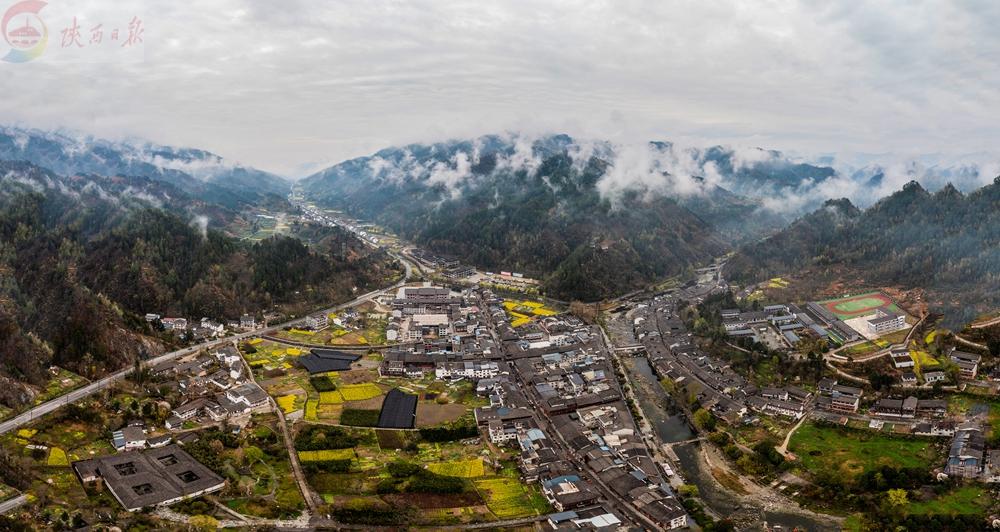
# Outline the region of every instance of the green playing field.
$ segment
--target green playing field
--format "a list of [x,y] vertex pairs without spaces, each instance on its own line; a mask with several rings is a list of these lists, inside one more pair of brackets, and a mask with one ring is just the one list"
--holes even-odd
[[861,294],[852,297],[833,299],[817,302],[840,319],[847,319],[872,314],[878,309],[883,309],[893,312],[899,312],[898,308],[891,299],[879,292],[871,292],[873,293]]
[[886,301],[881,298],[875,297],[867,297],[860,299],[854,299],[835,304],[832,306],[839,312],[852,314],[867,310],[873,310],[886,304]]

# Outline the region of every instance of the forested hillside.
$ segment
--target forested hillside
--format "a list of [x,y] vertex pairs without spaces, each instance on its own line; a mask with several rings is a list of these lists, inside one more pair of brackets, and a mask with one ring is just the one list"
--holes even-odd
[[810,180],[824,180],[832,170],[771,160],[751,165],[736,162],[734,153],[720,148],[703,151],[678,149],[667,143],[652,143],[621,154],[610,143],[583,144],[562,135],[532,140],[492,136],[466,141],[388,149],[371,156],[348,161],[303,180],[305,195],[323,205],[344,209],[356,216],[381,223],[424,246],[485,268],[519,271],[544,279],[546,292],[557,298],[595,300],[623,293],[710,260],[736,243],[754,239],[784,227],[787,220],[751,197],[736,195],[720,185],[739,182],[748,190],[771,190]]
[[[49,364],[58,364],[90,377],[128,364],[130,360],[164,349],[141,316],[148,312],[225,320],[285,303],[303,310],[334,301],[349,299],[356,288],[364,291],[396,273],[389,257],[370,252],[355,237],[336,229],[317,229],[325,233],[323,246],[312,249],[293,237],[277,237],[250,245],[204,228],[185,211],[156,208],[170,200],[153,195],[156,189],[116,188],[98,180],[67,179],[26,163],[0,162],[0,332],[0,375],[22,382],[39,383]],[[24,388],[0,386],[0,402],[15,404],[26,399]]]
[[764,241],[742,248],[729,264],[727,274],[739,282],[762,280],[774,275],[788,274],[825,281],[860,279],[872,286],[894,286],[926,289],[932,307],[946,311],[954,323],[1000,306],[1000,177],[992,184],[965,195],[950,185],[932,194],[914,181],[862,213],[845,200],[829,203],[823,208]]

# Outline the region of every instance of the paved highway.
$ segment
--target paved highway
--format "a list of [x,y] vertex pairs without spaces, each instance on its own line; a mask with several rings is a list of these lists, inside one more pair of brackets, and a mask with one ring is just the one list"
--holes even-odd
[[[117,372],[54,399],[38,405],[23,413],[0,424],[0,435],[9,432],[25,425],[68,404],[73,403],[98,392],[125,378],[133,369],[129,368]],[[164,354],[142,362],[143,366],[149,367],[203,350],[210,349],[226,344],[272,333],[289,326],[293,326],[303,323],[304,317],[281,324],[225,337]],[[405,284],[412,274],[412,266],[408,260],[393,253],[392,255],[404,264],[405,272],[404,279],[389,287],[364,294],[349,302],[324,310],[328,313],[335,312],[369,301],[386,292],[394,291]]]
[[16,497],[7,500],[0,503],[0,515],[5,515],[28,502],[27,496],[22,494]]

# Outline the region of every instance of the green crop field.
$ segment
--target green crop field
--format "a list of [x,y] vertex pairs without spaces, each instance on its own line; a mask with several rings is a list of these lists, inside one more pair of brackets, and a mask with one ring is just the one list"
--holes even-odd
[[921,501],[911,502],[907,508],[908,513],[920,515],[969,515],[984,514],[992,502],[992,498],[988,492],[979,486],[964,486],[955,489],[929,501]]
[[69,466],[69,461],[65,451],[58,447],[51,447],[49,455],[47,459],[47,466]]
[[914,372],[921,374],[922,369],[931,368],[935,368],[940,365],[940,362],[932,356],[929,352],[921,350],[910,350],[910,356],[915,364]]
[[849,347],[845,351],[848,355],[857,356],[873,353],[879,349],[879,345],[871,341],[865,341],[865,342]]
[[474,481],[476,488],[483,497],[487,506],[498,518],[505,519],[537,515],[550,511],[547,502],[539,495],[530,493],[519,480],[510,478],[492,478]]
[[316,421],[318,418],[318,401],[313,399],[306,400],[304,416],[307,421]]
[[340,404],[344,402],[344,398],[342,394],[337,389],[332,391],[328,391],[320,392],[320,398],[319,400],[320,404]]
[[382,389],[373,383],[363,383],[361,384],[347,384],[340,386],[339,391],[345,401],[362,401],[374,398],[382,395]]
[[352,460],[356,458],[356,452],[352,447],[345,449],[324,450],[308,451],[298,451],[299,461],[306,462],[319,462],[337,460]]
[[937,463],[940,459],[930,442],[894,437],[884,434],[865,431],[857,431],[808,423],[798,429],[791,439],[789,450],[795,454],[804,468],[810,471],[838,471],[846,476],[851,477],[883,465],[899,467],[924,467],[929,463]]
[[481,477],[485,475],[485,468],[482,459],[476,458],[474,459],[432,463],[428,465],[428,469],[432,472],[440,475],[467,478]]

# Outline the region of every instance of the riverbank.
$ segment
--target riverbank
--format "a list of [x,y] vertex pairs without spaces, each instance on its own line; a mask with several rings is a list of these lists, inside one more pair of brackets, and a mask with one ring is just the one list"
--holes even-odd
[[[671,444],[676,461],[673,465],[685,482],[696,486],[704,506],[714,516],[724,516],[734,522],[739,530],[761,530],[765,525],[772,526],[779,525],[789,530],[796,528],[812,531],[839,531],[843,522],[841,518],[813,512],[802,508],[796,503],[768,486],[759,485],[732,469],[717,447],[706,441],[689,442],[697,437],[686,418],[657,380],[645,357],[624,357],[623,366],[629,374],[641,411],[654,428],[654,435],[660,444]],[[728,489],[720,480],[732,486]]]
[[[725,514],[742,530],[755,530],[766,522],[769,526],[780,525],[787,529],[797,528],[812,531],[842,531],[843,518],[815,512],[801,507],[794,501],[769,486],[758,484],[731,468],[721,451],[714,445],[708,442],[679,445],[677,450],[683,470],[694,484],[698,486],[703,500],[717,512],[728,510]],[[720,474],[737,479],[742,494],[725,485],[717,478]]]

